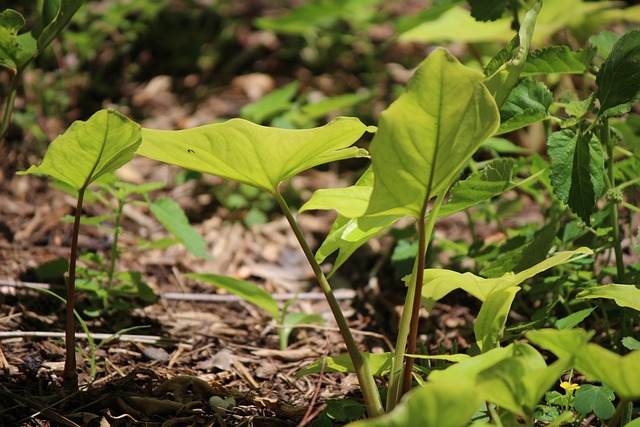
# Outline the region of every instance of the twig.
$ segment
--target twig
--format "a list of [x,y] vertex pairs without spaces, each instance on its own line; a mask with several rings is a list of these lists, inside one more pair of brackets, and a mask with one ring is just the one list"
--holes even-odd
[[327,337],[327,340],[322,360],[322,363],[318,379],[313,396],[312,397],[308,409],[300,422],[297,427],[303,427],[317,417],[322,411],[326,405],[322,405],[314,410],[313,409],[318,398],[322,387],[322,383],[324,376],[326,365],[326,360],[328,356],[329,350],[329,340]]
[[[182,342],[181,340],[156,336],[140,335],[127,334],[117,335],[106,333],[95,333],[90,335],[95,339],[99,340],[112,339],[117,339],[121,341],[158,345],[162,344],[171,345],[179,344],[191,348],[190,344]],[[26,331],[2,331],[0,334],[0,340],[11,338],[28,338],[32,337],[41,338],[63,338],[66,334],[62,332]],[[87,334],[83,333],[78,333],[75,335],[79,338],[88,339]]]

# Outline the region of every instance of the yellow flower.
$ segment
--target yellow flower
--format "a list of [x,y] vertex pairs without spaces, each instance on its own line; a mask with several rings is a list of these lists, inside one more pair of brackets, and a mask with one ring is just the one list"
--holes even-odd
[[571,391],[579,389],[580,387],[579,385],[574,383],[570,383],[566,381],[562,381],[564,382],[561,382],[560,387],[566,390],[567,391]]

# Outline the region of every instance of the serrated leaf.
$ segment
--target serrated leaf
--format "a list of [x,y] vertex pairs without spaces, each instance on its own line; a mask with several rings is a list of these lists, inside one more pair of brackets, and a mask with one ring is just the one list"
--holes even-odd
[[633,285],[610,284],[612,285],[607,285],[588,288],[578,293],[576,297],[588,299],[599,298],[613,299],[618,306],[631,308],[640,312],[640,289],[639,289]]
[[250,282],[243,280],[227,276],[214,274],[200,274],[192,273],[184,275],[186,277],[204,281],[213,285],[224,289],[265,310],[275,319],[279,319],[279,308],[277,303],[270,293],[256,285]]
[[565,112],[569,115],[574,117],[580,119],[587,115],[592,108],[595,100],[595,93],[592,93],[587,99],[583,100],[576,100],[568,102],[565,108]]
[[573,407],[577,412],[585,415],[592,412],[599,418],[603,420],[608,420],[615,414],[615,408],[611,401],[616,397],[611,392],[606,390],[602,387],[590,385],[583,385],[577,390],[572,403]]
[[382,112],[379,127],[371,145],[371,153],[374,176],[374,186],[366,215],[410,215],[420,218],[423,207],[430,199],[446,192],[458,172],[483,141],[494,133],[499,125],[498,112],[494,99],[482,83],[483,75],[460,64],[456,58],[442,48],[433,52],[418,68],[408,84],[407,89],[388,109]]
[[572,130],[566,129],[551,134],[547,142],[550,161],[550,176],[554,192],[561,201],[569,206],[585,223],[590,224],[590,216],[594,210],[597,201],[602,195],[604,188],[603,178],[604,170],[604,155],[600,142],[594,134],[589,133],[580,137]]
[[356,118],[341,117],[333,120],[327,125],[313,129],[293,130],[265,127],[240,119],[234,119],[221,124],[208,125],[186,130],[170,131],[143,129],[142,134],[143,141],[137,153],[153,159],[248,184],[274,194],[281,182],[305,170],[318,165],[333,161],[362,156],[366,156],[366,151],[352,146],[367,130],[372,131]]
[[[368,360],[372,371],[373,375],[379,377],[389,370],[394,353],[384,353],[374,354],[361,351],[361,355]],[[355,372],[352,360],[348,354],[344,354],[336,357],[327,357],[325,360],[325,372]],[[317,360],[309,366],[296,372],[296,377],[301,377],[307,375],[321,372],[323,360]]]
[[499,19],[504,14],[506,7],[506,0],[467,0],[470,6],[471,14],[477,21],[493,21]]
[[591,314],[595,309],[595,307],[577,311],[563,318],[557,320],[554,324],[555,327],[560,330],[573,328],[579,324]]
[[634,29],[624,34],[614,45],[609,55],[603,64],[596,78],[597,89],[596,96],[600,102],[601,106],[599,117],[604,118],[619,116],[628,112],[636,101],[640,98],[640,80],[638,76],[640,72],[640,29]]
[[597,52],[596,48],[592,46],[574,51],[569,46],[552,46],[531,51],[528,56],[521,74],[522,77],[548,74],[552,73],[575,74],[583,74],[587,72],[591,61]]
[[445,217],[457,212],[467,209],[477,204],[488,200],[512,188],[516,185],[513,181],[516,163],[513,159],[506,158],[504,159],[497,159],[487,164],[483,170],[474,173],[465,179],[457,182],[451,190],[451,194],[447,203],[441,207],[438,217]]
[[45,174],[68,184],[77,190],[84,189],[91,183],[103,175],[116,170],[131,160],[135,151],[141,143],[140,132],[140,126],[115,110],[109,109],[97,111],[88,121],[75,121],[63,134],[59,136],[51,143],[46,152],[42,163],[17,174]]
[[548,118],[548,109],[552,102],[552,95],[544,83],[529,79],[523,79],[515,86],[500,109],[501,124],[497,134],[502,134],[516,130]]
[[148,204],[151,211],[158,220],[170,232],[184,245],[187,250],[196,256],[209,260],[213,259],[208,254],[206,250],[206,243],[203,238],[189,223],[189,221],[181,207],[174,200],[166,198],[160,198]]

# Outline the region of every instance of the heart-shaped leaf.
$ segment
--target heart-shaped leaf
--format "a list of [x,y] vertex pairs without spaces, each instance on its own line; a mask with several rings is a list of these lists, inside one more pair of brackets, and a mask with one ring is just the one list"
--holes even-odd
[[77,190],[85,189],[89,184],[101,176],[116,170],[131,160],[141,142],[140,133],[140,126],[133,122],[121,113],[111,109],[97,111],[88,121],[76,121],[69,127],[65,133],[57,137],[50,145],[41,164],[37,166],[32,166],[27,170],[18,174],[45,174],[68,184]]
[[307,169],[328,162],[367,155],[366,151],[352,146],[366,131],[373,131],[374,128],[365,126],[356,118],[340,117],[319,128],[300,130],[281,129],[261,126],[242,119],[233,119],[221,124],[208,125],[186,130],[173,131],[142,129],[142,143],[136,153],[157,160],[251,185],[271,193],[275,193],[279,184],[291,177]]

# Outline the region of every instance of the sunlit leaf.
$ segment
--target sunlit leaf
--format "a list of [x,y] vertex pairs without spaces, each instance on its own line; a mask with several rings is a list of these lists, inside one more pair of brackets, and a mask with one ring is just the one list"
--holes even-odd
[[620,307],[628,307],[638,311],[640,311],[640,289],[633,285],[609,284],[611,285],[600,286],[588,288],[577,294],[577,298],[583,298],[587,299],[596,298],[600,298],[613,299]]
[[192,273],[184,275],[186,277],[204,281],[213,285],[224,289],[265,310],[275,319],[279,319],[279,308],[277,303],[273,298],[270,293],[253,283],[243,280],[227,276],[214,274],[200,274]]
[[500,109],[501,124],[497,134],[501,134],[513,131],[543,120],[549,116],[548,109],[552,102],[552,94],[543,83],[535,81],[531,79],[522,79],[513,89],[505,102]]
[[170,232],[183,244],[188,251],[197,256],[210,260],[212,259],[208,254],[206,250],[206,243],[201,235],[191,226],[187,217],[179,204],[173,200],[168,198],[161,198],[149,203],[149,208],[154,215],[163,225]]
[[488,295],[483,303],[474,325],[474,332],[478,346],[483,353],[498,346],[503,334],[508,315],[516,293],[520,290],[520,287],[515,286],[509,288],[497,290]]
[[596,47],[590,47],[573,51],[569,46],[551,46],[531,51],[528,56],[521,74],[523,76],[531,76],[548,74],[553,73],[576,74],[582,74],[586,73],[591,62],[597,51]]
[[594,332],[588,332],[582,329],[566,329],[560,330],[547,328],[525,332],[525,335],[528,340],[537,346],[552,352],[560,359],[571,359],[586,346],[590,339],[594,334]]
[[458,171],[486,138],[492,135],[499,125],[498,112],[493,98],[482,83],[483,75],[462,65],[447,51],[440,49],[433,52],[418,68],[408,84],[407,89],[381,116],[378,130],[371,145],[371,153],[374,175],[374,188],[366,215],[385,215],[404,214],[419,218],[423,207],[429,199],[447,191]]
[[274,194],[279,184],[291,177],[307,169],[328,162],[367,155],[366,151],[352,146],[369,129],[357,119],[343,117],[335,119],[328,124],[319,128],[300,130],[281,129],[261,126],[241,119],[234,119],[221,124],[214,124],[186,130],[174,131],[143,129],[142,136],[143,141],[137,153],[157,160],[252,185]]
[[640,398],[640,370],[636,368],[640,365],[640,350],[635,350],[623,356],[617,354],[596,344],[591,343],[582,349],[576,356],[575,368],[589,379],[605,383],[613,389],[620,398],[631,400],[635,400]]
[[578,135],[572,130],[566,129],[552,133],[547,142],[550,161],[550,175],[554,192],[562,202],[566,203],[585,223],[590,224],[590,216],[594,209],[596,202],[603,194],[604,186],[604,155],[600,142],[594,134]]
[[57,137],[50,145],[41,164],[37,166],[32,166],[26,171],[18,174],[45,174],[68,184],[77,190],[86,188],[89,184],[105,174],[116,170],[131,160],[141,141],[140,136],[140,127],[125,116],[114,110],[108,109],[98,111],[87,121],[76,121],[69,127],[65,133]]
[[[361,352],[361,355],[368,360],[372,371],[373,375],[379,377],[389,370],[394,353],[383,353],[377,354]],[[324,362],[325,366],[325,372],[355,372],[351,358],[347,353],[336,357],[327,357]],[[296,374],[297,377],[321,372],[323,363],[323,359],[314,362],[306,368],[299,370]]]

